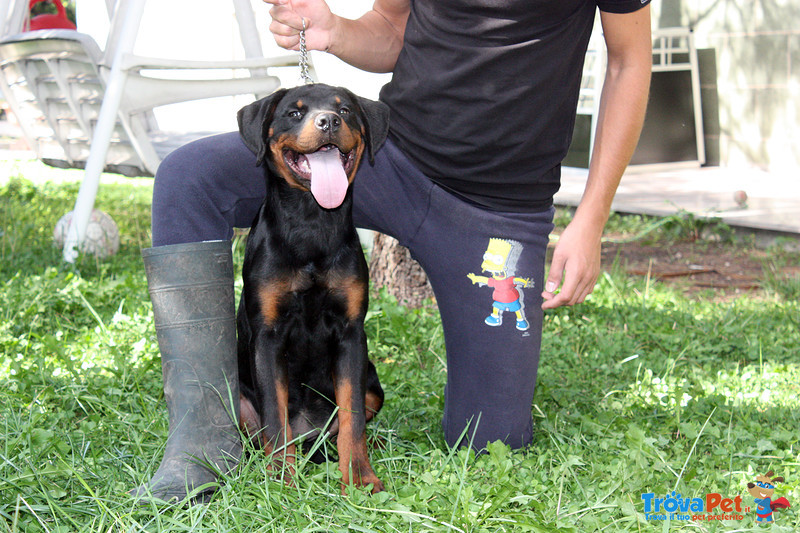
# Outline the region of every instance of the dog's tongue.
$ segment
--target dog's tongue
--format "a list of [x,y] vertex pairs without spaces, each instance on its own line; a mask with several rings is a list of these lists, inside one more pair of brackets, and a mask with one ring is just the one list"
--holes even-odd
[[339,150],[335,149],[314,152],[305,155],[311,169],[311,192],[320,206],[327,209],[332,209],[341,205],[346,195],[349,183],[341,161]]

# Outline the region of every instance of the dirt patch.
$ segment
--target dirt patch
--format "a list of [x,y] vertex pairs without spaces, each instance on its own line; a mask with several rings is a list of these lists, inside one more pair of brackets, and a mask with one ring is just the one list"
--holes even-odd
[[[603,268],[607,270],[616,267],[631,275],[645,277],[680,287],[689,292],[711,289],[718,291],[721,297],[748,292],[758,292],[764,289],[767,270],[771,264],[768,252],[758,249],[699,241],[663,243],[652,245],[636,242],[626,243],[605,242],[602,251]],[[792,275],[790,267],[779,268],[781,275]]]

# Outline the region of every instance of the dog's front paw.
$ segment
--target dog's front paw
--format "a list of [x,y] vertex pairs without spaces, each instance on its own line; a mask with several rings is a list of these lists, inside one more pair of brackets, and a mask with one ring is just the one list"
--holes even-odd
[[345,494],[347,485],[353,484],[358,487],[366,487],[372,483],[372,488],[371,493],[373,494],[384,491],[385,487],[382,481],[375,474],[369,462],[354,462],[349,465],[340,464],[340,469],[343,475],[342,480],[342,494]]

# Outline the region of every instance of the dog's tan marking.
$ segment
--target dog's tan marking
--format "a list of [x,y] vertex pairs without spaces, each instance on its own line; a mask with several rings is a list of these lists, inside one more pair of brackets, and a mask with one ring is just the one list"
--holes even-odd
[[365,297],[365,285],[363,281],[357,278],[350,278],[349,280],[345,280],[343,284],[342,291],[345,293],[347,302],[347,315],[350,320],[354,320],[361,315]]
[[292,470],[289,474],[293,474],[293,467],[290,466],[295,462],[296,449],[295,451],[295,444],[289,444],[293,439],[291,427],[288,420],[289,396],[288,384],[279,379],[275,381],[278,415],[281,427],[276,444],[279,449],[280,460],[289,465]]
[[326,283],[328,288],[331,293],[343,299],[348,320],[354,321],[361,315],[366,296],[366,286],[364,281],[354,276],[342,276],[332,271],[328,276]]
[[368,422],[374,418],[374,417],[382,407],[383,401],[380,397],[369,391],[367,391],[365,397],[365,409],[366,421]]
[[273,326],[280,316],[281,307],[286,301],[292,293],[308,290],[313,285],[313,281],[311,277],[307,272],[301,271],[297,271],[292,274],[276,278],[265,282],[257,287],[257,292],[261,311],[265,324],[269,327]]
[[291,280],[284,278],[271,280],[266,282],[257,287],[257,291],[261,312],[264,322],[268,327],[272,327],[280,316],[280,308],[290,291],[291,287]]
[[367,451],[365,428],[360,424],[355,424],[353,402],[353,387],[349,379],[335,380],[335,394],[338,410],[339,432],[337,438],[337,446],[339,458],[339,468],[342,474],[343,491],[344,493],[344,485],[354,483],[358,486],[364,486],[373,483],[372,493],[378,492],[384,489],[383,483],[379,480],[371,466]]
[[351,171],[348,175],[348,182],[352,183],[356,175],[361,163],[362,157],[364,150],[364,144],[359,138],[359,142],[355,149],[356,151],[354,160],[354,164]]
[[272,456],[272,463],[268,466],[268,470],[276,472],[285,471],[285,482],[289,485],[293,484],[292,480],[295,474],[296,448],[295,444],[289,444],[293,438],[291,428],[288,422],[288,386],[278,378],[275,382],[276,402],[275,408],[278,414],[280,428],[260,428],[259,439],[265,455]]
[[290,187],[304,191],[310,190],[296,181],[294,175],[285,162],[283,153],[285,149],[299,151],[294,143],[294,136],[289,134],[282,134],[270,142],[270,150],[272,154],[272,160],[280,177],[284,179]]
[[352,382],[343,379],[335,384],[335,397],[338,408],[337,416],[339,425],[339,432],[337,438],[337,446],[340,464],[340,469],[343,475],[343,481],[346,485],[350,483],[348,464],[351,462],[353,453],[354,441],[352,433]]
[[315,118],[319,113],[313,113],[305,122],[296,138],[295,143],[297,147],[297,151],[304,153],[314,152],[326,141],[330,142],[330,139],[325,138],[323,133],[315,124]]

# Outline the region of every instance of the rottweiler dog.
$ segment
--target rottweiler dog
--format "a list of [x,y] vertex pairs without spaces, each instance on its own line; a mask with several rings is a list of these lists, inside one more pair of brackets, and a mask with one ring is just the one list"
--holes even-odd
[[364,323],[368,302],[368,270],[352,219],[352,183],[364,155],[372,162],[374,153],[387,138],[389,109],[384,104],[355,96],[347,90],[317,83],[279,91],[239,110],[238,119],[241,138],[257,156],[257,164],[264,167],[267,195],[248,237],[243,267],[243,289],[237,318],[241,413],[240,424],[245,432],[292,475],[294,467],[297,439],[307,444],[327,433],[335,435],[343,484],[373,485],[372,492],[383,491],[383,485],[374,472],[368,459],[365,425],[382,407],[384,395],[374,366],[368,359]]

